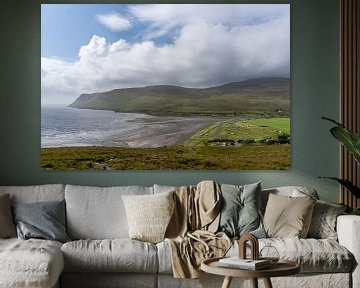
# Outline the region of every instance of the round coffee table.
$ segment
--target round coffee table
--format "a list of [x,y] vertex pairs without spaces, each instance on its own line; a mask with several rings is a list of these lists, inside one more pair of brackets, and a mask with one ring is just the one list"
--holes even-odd
[[201,270],[211,274],[221,275],[225,277],[222,288],[229,288],[233,277],[252,278],[253,288],[258,288],[258,278],[263,278],[264,282],[266,288],[272,288],[270,277],[289,276],[300,272],[300,266],[294,262],[286,260],[280,260],[269,268],[258,270],[249,270],[233,268],[224,267],[220,266],[218,260],[222,258],[212,258],[203,261],[201,265]]

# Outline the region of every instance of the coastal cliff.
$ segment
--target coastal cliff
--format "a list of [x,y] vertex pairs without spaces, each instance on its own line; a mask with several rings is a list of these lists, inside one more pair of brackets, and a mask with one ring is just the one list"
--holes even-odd
[[234,82],[219,86],[207,88],[189,88],[167,85],[161,85],[121,89],[117,89],[101,93],[83,94],[78,97],[70,106],[75,108],[86,109],[109,110],[117,112],[138,113],[143,113],[151,115],[173,115],[182,116],[197,115],[222,116],[231,115],[288,116],[290,112],[290,78],[267,78],[253,79],[241,82]]

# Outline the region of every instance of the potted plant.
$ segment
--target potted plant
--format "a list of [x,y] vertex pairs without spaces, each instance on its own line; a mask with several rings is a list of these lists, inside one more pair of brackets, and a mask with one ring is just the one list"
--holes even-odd
[[[331,134],[347,148],[351,153],[359,166],[360,164],[360,136],[354,132],[349,130],[342,124],[332,119],[325,117],[321,117],[337,125],[330,129]],[[353,184],[350,180],[346,179],[342,179],[334,177],[318,177],[321,178],[327,178],[338,182],[353,194],[356,198],[360,198],[360,188]],[[360,215],[360,207],[358,207],[353,209],[352,214]]]

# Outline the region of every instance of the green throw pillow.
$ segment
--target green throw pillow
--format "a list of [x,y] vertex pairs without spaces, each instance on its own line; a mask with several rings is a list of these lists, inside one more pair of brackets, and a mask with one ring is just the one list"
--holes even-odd
[[261,221],[260,210],[261,182],[247,185],[239,186],[224,184],[221,185],[221,190],[223,199],[220,219],[219,231],[225,232],[230,237],[239,237],[244,234],[252,234],[258,238],[266,238],[266,234]]

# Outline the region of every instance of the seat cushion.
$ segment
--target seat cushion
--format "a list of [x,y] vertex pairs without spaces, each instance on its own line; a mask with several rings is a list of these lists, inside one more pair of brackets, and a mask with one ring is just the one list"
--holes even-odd
[[65,262],[65,272],[121,272],[144,273],[156,273],[158,268],[157,261],[157,256],[156,245],[149,243],[125,238],[109,240],[111,239],[97,240],[84,240],[72,241],[64,244],[61,249],[63,253]]
[[[345,272],[350,272],[354,264],[354,259],[352,254],[343,246],[342,246],[336,241],[328,239],[315,239],[309,238],[305,239],[293,238],[269,238],[265,239],[259,239],[259,251],[266,245],[275,247],[278,252],[281,259],[286,259],[298,263],[301,267],[301,273],[323,273],[332,272],[336,273]],[[237,254],[238,248],[237,242],[236,241],[228,253],[228,256],[233,256]]]
[[161,274],[172,274],[171,252],[171,248],[169,242],[170,241],[163,241],[161,242],[156,244],[158,253],[157,252],[159,267],[158,272]]
[[29,288],[34,287],[40,288],[42,287],[46,288],[54,286],[63,270],[64,264],[63,256],[61,252],[61,243],[54,241],[36,239],[24,240],[16,238],[9,239],[0,239],[0,287],[25,287]]
[[[287,238],[282,239],[278,238],[268,238],[266,239],[259,239],[259,246],[260,250],[266,245],[274,246],[280,254],[280,258],[294,261],[300,265],[302,273],[331,273],[350,272],[355,262],[351,253],[337,242],[329,239],[309,239]],[[159,264],[159,273],[164,274],[172,273],[171,258],[171,249],[166,241],[157,244]],[[233,256],[238,255],[238,243],[236,240],[227,254],[227,256]]]

